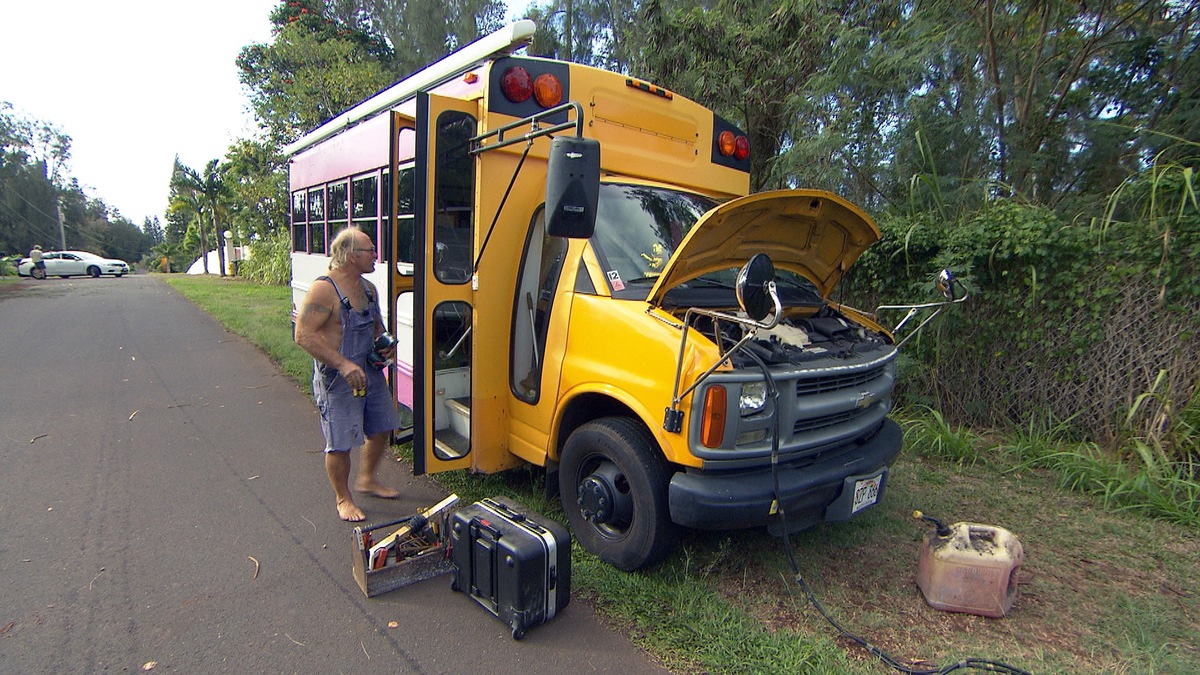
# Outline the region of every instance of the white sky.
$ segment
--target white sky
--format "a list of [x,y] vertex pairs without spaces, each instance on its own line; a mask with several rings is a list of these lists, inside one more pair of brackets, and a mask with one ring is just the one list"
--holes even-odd
[[222,159],[233,140],[251,137],[255,128],[234,62],[242,46],[272,41],[268,16],[280,0],[29,0],[4,3],[0,44],[0,100],[12,103],[15,112],[53,125],[72,139],[71,158],[65,173],[77,179],[89,197],[98,198],[139,227],[147,216],[164,220],[170,176],[176,154],[186,166],[201,169],[212,159]]

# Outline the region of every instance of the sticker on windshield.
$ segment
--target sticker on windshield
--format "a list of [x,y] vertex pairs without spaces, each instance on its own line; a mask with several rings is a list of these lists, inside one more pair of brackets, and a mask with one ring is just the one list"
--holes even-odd
[[619,271],[615,270],[611,270],[607,272],[607,276],[614,291],[621,291],[625,289],[625,286],[620,277]]

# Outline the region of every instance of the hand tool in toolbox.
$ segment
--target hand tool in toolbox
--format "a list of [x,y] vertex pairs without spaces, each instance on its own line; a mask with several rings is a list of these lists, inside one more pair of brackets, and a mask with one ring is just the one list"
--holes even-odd
[[570,598],[571,537],[564,525],[531,513],[502,496],[482,500],[453,513],[450,518],[450,545],[454,571],[451,588],[466,594],[510,627],[514,639],[521,639],[529,627],[548,621],[564,609]]
[[368,559],[371,564],[371,569],[379,569],[386,565],[386,561],[390,552],[394,552],[398,563],[401,558],[400,552],[401,548],[400,544],[408,537],[421,533],[429,523],[433,521],[440,513],[457,503],[458,497],[452,494],[424,512],[406,519],[400,527],[369,548]]
[[[458,501],[457,495],[452,495],[438,504],[415,515],[379,524],[354,527],[354,542],[352,546],[352,575],[368,598],[436,576],[451,572],[453,568],[445,535],[447,510]],[[401,526],[376,542],[375,533],[397,526]]]

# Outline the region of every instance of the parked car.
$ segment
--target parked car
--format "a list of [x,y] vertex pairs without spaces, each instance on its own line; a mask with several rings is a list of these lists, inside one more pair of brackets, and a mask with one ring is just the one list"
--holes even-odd
[[[45,276],[57,276],[65,278],[72,276],[89,275],[93,277],[104,275],[113,275],[118,278],[130,272],[130,265],[124,261],[104,258],[85,251],[48,251],[43,254],[43,261],[46,267]],[[21,259],[17,266],[18,276],[33,276],[33,262],[27,257]]]

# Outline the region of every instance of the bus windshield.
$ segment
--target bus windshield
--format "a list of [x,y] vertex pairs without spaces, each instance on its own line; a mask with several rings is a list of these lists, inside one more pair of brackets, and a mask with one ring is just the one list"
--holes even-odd
[[[597,223],[591,243],[605,272],[612,296],[623,299],[644,299],[685,237],[704,214],[718,205],[716,201],[697,194],[657,187],[622,184],[602,184],[599,195]],[[738,268],[714,270],[667,291],[666,306],[695,305],[728,306],[734,301],[733,291]],[[822,302],[820,293],[809,279],[790,271],[776,268],[775,272],[781,298],[790,306],[801,305],[819,306]]]
[[596,229],[591,241],[605,271],[614,297],[644,298],[679,245],[701,216],[717,205],[717,201],[695,194],[651,186],[620,184],[602,184],[599,195]]

